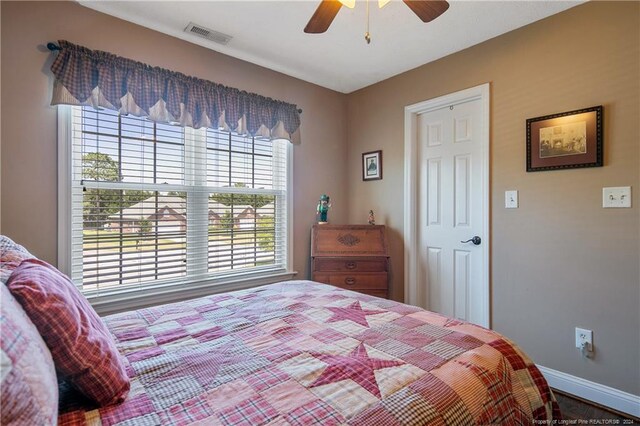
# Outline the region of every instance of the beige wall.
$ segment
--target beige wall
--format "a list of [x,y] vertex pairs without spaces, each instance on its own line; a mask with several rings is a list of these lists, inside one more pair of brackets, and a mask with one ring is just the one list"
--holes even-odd
[[314,222],[317,200],[322,193],[330,193],[335,203],[330,213],[332,221],[345,222],[347,215],[345,175],[346,165],[346,96],[284,75],[91,10],[71,2],[10,2],[2,1],[1,48],[2,120],[1,217],[2,232],[23,244],[43,259],[55,263],[57,259],[57,219],[56,108],[49,106],[52,80],[49,70],[51,55],[43,47],[47,42],[63,39],[95,49],[101,50],[259,94],[297,104],[302,110],[302,144],[294,147],[294,240],[298,243],[294,255],[294,269],[300,272],[299,277],[307,278],[311,226]]
[[[369,207],[375,210],[378,220],[391,228],[394,298],[403,299],[403,110],[404,106],[487,82],[491,84],[492,326],[517,342],[538,364],[640,395],[640,276],[639,272],[640,208],[639,162],[640,72],[640,6],[639,2],[585,4],[348,95],[349,220],[364,224]],[[600,104],[604,105],[605,168],[525,173],[525,119]],[[633,186],[634,207],[630,209],[601,209],[602,186]],[[363,183],[360,176],[361,152],[383,149],[384,180]],[[574,327],[593,329],[597,354],[594,360],[583,360],[574,345]],[[519,189],[520,209],[504,210],[504,190]]]

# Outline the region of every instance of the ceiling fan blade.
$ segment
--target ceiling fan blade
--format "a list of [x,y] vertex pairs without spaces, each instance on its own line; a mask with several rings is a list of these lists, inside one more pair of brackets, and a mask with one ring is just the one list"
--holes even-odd
[[444,0],[403,0],[406,5],[424,22],[429,22],[436,18],[446,11],[449,7],[449,3]]
[[304,29],[304,33],[324,33],[329,27],[342,6],[339,0],[322,0],[322,1],[316,10]]

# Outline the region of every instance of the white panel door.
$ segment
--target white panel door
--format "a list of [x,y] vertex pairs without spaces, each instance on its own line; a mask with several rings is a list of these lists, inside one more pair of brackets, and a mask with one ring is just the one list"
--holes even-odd
[[[485,266],[482,240],[486,237],[483,233],[485,220],[483,166],[482,108],[481,99],[476,99],[418,114],[416,126],[418,165],[417,205],[419,244],[419,266],[417,297],[419,304],[428,309],[452,317],[483,324],[485,297],[482,293],[484,288]],[[474,237],[481,239],[479,245],[466,241]]]

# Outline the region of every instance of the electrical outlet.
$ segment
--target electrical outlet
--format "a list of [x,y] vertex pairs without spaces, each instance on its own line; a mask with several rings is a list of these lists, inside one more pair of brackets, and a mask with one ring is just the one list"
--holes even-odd
[[585,329],[577,328],[576,326],[575,333],[575,342],[576,348],[582,348],[583,343],[588,343],[591,349],[593,346],[593,331]]

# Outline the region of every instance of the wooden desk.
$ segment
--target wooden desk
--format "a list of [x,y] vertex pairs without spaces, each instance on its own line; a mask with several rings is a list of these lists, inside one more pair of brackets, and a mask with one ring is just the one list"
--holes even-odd
[[388,286],[389,256],[385,225],[331,225],[314,225],[312,229],[311,246],[312,268],[312,280],[379,297],[388,298],[389,291]]

